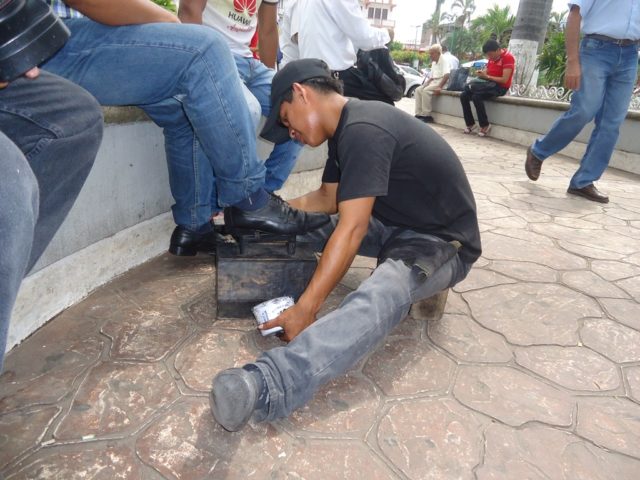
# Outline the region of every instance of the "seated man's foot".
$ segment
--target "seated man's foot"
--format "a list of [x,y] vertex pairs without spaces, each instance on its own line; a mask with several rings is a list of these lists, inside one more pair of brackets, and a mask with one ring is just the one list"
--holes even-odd
[[218,373],[213,381],[212,389],[209,396],[211,411],[216,421],[227,431],[235,432],[243,428],[247,423],[256,409],[260,393],[260,387],[253,374],[245,369],[241,368],[231,368]]
[[525,170],[527,175],[529,179],[535,181],[539,178],[541,171],[542,161],[533,154],[531,146],[527,150],[526,155],[525,166]]
[[225,208],[225,224],[229,232],[240,231],[258,231],[280,235],[300,235],[317,229],[330,221],[330,216],[325,213],[305,212],[292,207],[278,196],[270,194],[270,198],[265,206],[257,210],[251,211],[243,210],[233,206]]
[[422,118],[422,121],[426,123],[434,123],[434,119],[431,115],[427,115]]
[[593,184],[591,184],[581,188],[577,188],[569,187],[567,193],[575,195],[581,196],[589,200],[601,203],[609,203],[609,199],[607,195],[601,194]]
[[189,230],[182,226],[176,226],[171,236],[170,243],[169,252],[178,256],[193,256],[200,252],[212,255],[216,254],[216,239],[219,234],[214,230],[203,233],[199,233]]

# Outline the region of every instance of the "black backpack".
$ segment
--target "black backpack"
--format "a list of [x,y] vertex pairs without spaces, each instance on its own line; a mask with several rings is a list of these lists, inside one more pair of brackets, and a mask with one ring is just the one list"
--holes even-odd
[[393,61],[387,48],[379,48],[367,51],[359,50],[357,56],[357,67],[364,75],[376,88],[380,92],[393,101],[398,101],[403,97],[406,84],[404,77],[395,71]]
[[452,91],[463,91],[469,74],[469,68],[461,67],[457,69],[451,70],[447,90]]

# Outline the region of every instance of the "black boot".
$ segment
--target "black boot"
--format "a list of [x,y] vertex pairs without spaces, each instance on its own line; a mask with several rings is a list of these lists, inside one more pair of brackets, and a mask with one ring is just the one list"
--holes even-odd
[[191,231],[181,226],[176,226],[171,236],[170,243],[169,252],[178,256],[193,256],[200,252],[215,255],[216,251],[216,240],[218,233],[214,230],[204,233],[199,233]]
[[330,216],[325,213],[314,213],[301,211],[292,207],[278,196],[271,194],[267,205],[255,211],[242,210],[236,207],[227,207],[224,211],[225,225],[229,232],[257,231],[280,235],[300,235],[314,230],[324,225],[330,221]]

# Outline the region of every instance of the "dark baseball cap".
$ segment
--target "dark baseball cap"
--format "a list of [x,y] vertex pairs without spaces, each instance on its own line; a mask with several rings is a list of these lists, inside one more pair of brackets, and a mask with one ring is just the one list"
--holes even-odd
[[271,111],[260,134],[264,139],[278,144],[283,143],[290,139],[288,129],[281,124],[279,120],[280,108],[284,97],[289,91],[294,83],[299,83],[314,78],[331,78],[331,72],[325,62],[319,59],[313,59],[309,58],[292,61],[276,73],[273,79],[271,87]]

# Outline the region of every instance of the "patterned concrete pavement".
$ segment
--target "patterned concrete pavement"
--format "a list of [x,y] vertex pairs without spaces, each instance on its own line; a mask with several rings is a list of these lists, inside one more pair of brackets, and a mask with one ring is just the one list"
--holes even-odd
[[[212,376],[220,369],[242,364],[280,341],[260,337],[251,320],[215,320],[213,265],[207,256],[179,260],[166,254],[120,277],[54,319],[9,354],[0,383],[0,470],[7,479],[198,479],[202,478],[349,479],[586,479],[633,480],[640,478],[640,185],[638,178],[609,170],[598,186],[612,197],[607,206],[567,196],[565,190],[576,164],[559,156],[545,163],[540,181],[528,182],[523,171],[524,147],[462,134],[454,129],[435,126],[461,156],[477,199],[484,253],[469,277],[450,292],[444,315],[438,322],[407,318],[382,345],[347,375],[322,388],[309,405],[287,419],[271,424],[251,424],[241,433],[227,434],[212,421],[206,397]],[[360,257],[327,303],[331,309],[368,274],[375,263]]]

